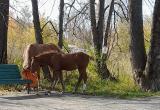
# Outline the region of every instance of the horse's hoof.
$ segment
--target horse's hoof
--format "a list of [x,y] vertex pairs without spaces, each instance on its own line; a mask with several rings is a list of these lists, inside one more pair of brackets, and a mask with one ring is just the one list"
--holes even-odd
[[64,94],[65,92],[66,91],[61,91],[61,94]]
[[78,91],[74,88],[72,93],[75,94],[76,94],[76,91]]
[[76,94],[76,91],[73,91],[72,94]]
[[50,96],[52,94],[50,93],[45,93],[45,95]]
[[85,94],[86,92],[86,90],[83,90],[82,93]]
[[82,92],[83,95],[87,95],[87,92],[85,91]]
[[45,95],[50,96],[51,95],[51,91],[47,91],[46,93],[45,91]]

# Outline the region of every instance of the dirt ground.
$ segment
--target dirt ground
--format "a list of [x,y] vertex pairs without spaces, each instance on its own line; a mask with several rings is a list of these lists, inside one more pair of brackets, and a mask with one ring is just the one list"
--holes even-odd
[[43,92],[38,96],[33,93],[29,94],[29,95],[23,92],[19,93],[11,93],[4,95],[0,95],[0,110],[160,110],[160,97],[152,97],[136,99],[129,99],[131,100],[125,99],[119,99],[107,97],[88,96],[84,95],[75,95],[67,93],[63,94],[53,92],[50,96],[45,95]]

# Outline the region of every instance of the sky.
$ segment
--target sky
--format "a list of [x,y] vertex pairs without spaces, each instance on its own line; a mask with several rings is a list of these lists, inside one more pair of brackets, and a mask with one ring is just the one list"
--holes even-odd
[[[39,11],[41,15],[44,14],[44,16],[49,18],[50,19],[55,20],[53,21],[58,21],[59,9],[59,1],[61,0],[38,0],[39,4],[38,3],[39,7]],[[30,12],[31,10],[31,0],[10,0],[10,3],[15,15],[20,15],[19,11],[23,8],[22,7],[26,6],[26,5],[30,7]],[[153,12],[154,0],[143,0],[143,14],[146,15],[150,16],[152,13]],[[66,1],[70,1],[68,0],[63,0]]]
[[146,15],[152,15],[153,11],[154,5],[155,0],[143,0],[143,14]]

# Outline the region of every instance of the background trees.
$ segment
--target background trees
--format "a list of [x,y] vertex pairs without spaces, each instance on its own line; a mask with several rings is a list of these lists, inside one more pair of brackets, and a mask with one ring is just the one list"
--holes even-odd
[[[95,57],[96,61],[94,62],[97,66],[93,67],[93,62],[91,66],[92,68],[88,72],[98,73],[102,79],[115,78],[120,79],[120,75],[125,74],[124,76],[131,75],[130,73],[133,73],[133,77],[136,82],[142,89],[147,90],[159,90],[159,60],[159,26],[159,1],[157,0],[156,1],[154,9],[153,22],[151,19],[151,16],[146,17],[145,15],[143,18],[142,9],[142,0],[109,0],[111,1],[103,0],[90,0],[86,1],[78,0],[61,0],[54,4],[59,6],[59,10],[57,16],[57,20],[49,19],[55,16],[47,16],[38,11],[44,6],[45,6],[48,0],[42,4],[38,4],[36,0],[31,0],[32,5],[25,6],[20,10],[18,12],[18,8],[14,8],[14,6],[10,5],[11,10],[9,15],[10,17],[9,24],[8,26],[9,0],[0,0],[0,53],[1,63],[6,63],[7,53],[8,51],[8,57],[9,63],[17,63],[21,65],[22,60],[21,60],[23,49],[26,45],[34,42],[41,43],[55,43],[61,47],[65,44],[65,48],[69,49],[70,45],[72,45],[78,48],[82,48],[89,54]],[[150,27],[151,21],[152,21],[152,31],[150,31]],[[9,29],[8,34],[8,45],[7,42],[7,29]],[[31,21],[31,12],[33,17],[33,24]],[[131,63],[129,61],[130,58],[129,49],[131,54]],[[97,78],[99,78],[97,75],[90,74]],[[151,32],[151,44],[149,43],[150,37]],[[128,10],[127,4],[130,8]],[[18,13],[17,16],[14,11]],[[132,64],[132,72],[131,70],[131,66]],[[32,11],[30,10],[32,7]],[[35,35],[33,34],[35,31]]]
[[146,60],[146,53],[144,43],[143,24],[142,7],[142,0],[137,1],[135,0],[129,0],[129,7],[130,23],[130,28],[131,42],[130,47],[131,55],[131,59],[132,65],[134,76],[137,81],[137,82],[142,81],[138,78],[141,77],[145,68]]
[[35,33],[36,42],[42,44],[43,42],[41,31],[40,22],[39,17],[38,4],[37,0],[31,0],[32,4],[32,9],[33,17],[33,21],[34,25]]
[[[91,26],[92,30],[93,40],[95,51],[96,60],[98,73],[102,76],[103,79],[109,78],[111,75],[111,74],[108,69],[106,63],[106,58],[102,59],[101,60],[102,52],[102,47],[104,46],[104,49],[107,49],[107,38],[105,38],[104,44],[106,45],[104,45],[103,46],[104,32],[104,22],[105,6],[105,0],[102,0],[98,1],[99,3],[98,20],[96,22],[96,15],[95,4],[95,0],[90,0],[90,10],[91,22]],[[108,14],[109,18],[109,19],[106,30],[107,32],[106,33],[107,35],[105,37],[107,37],[108,36],[109,28],[110,30],[110,25],[112,13],[113,7],[114,9],[114,0],[112,0],[113,3],[111,3],[111,11],[109,16]],[[107,53],[102,53],[105,54]]]
[[8,26],[9,12],[9,0],[1,0],[0,3],[0,63],[7,63],[7,36]]
[[147,61],[146,71],[145,75],[146,81],[144,81],[145,85],[144,83],[143,88],[155,91],[159,91],[160,89],[160,84],[159,86],[160,80],[160,62],[159,58],[160,52],[159,53],[160,47],[160,21],[159,17],[160,19],[160,11],[159,13],[160,7],[160,1],[158,0],[156,0],[155,3],[153,17],[152,23],[151,38],[151,45],[148,56]]
[[130,29],[131,39],[131,43],[130,50],[131,48],[132,65],[134,76],[134,77],[136,81],[140,86],[143,90],[150,90],[155,91],[160,90],[159,81],[160,81],[159,68],[159,48],[160,50],[159,41],[160,43],[159,36],[159,28],[160,20],[158,19],[160,15],[160,14],[158,11],[160,8],[160,2],[157,0],[155,2],[153,17],[151,35],[151,44],[148,56],[146,61],[146,54],[144,44],[143,25],[142,6],[142,1],[137,1],[131,0],[129,1],[130,5],[129,4],[130,12]]
[[61,49],[63,45],[63,26],[64,12],[64,0],[60,0],[60,4],[59,15],[59,38],[58,45]]

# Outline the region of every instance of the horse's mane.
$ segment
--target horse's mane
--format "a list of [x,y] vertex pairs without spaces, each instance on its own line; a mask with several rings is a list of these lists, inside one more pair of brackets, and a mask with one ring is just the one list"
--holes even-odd
[[[54,54],[58,54],[59,52],[51,50],[50,51],[46,51],[39,54],[34,57],[38,58],[36,57],[41,57],[47,55]],[[62,54],[62,53],[61,52],[61,54]]]
[[23,58],[24,62],[23,63],[23,67],[24,69],[28,68],[29,64],[28,60],[29,62],[29,52],[28,51],[30,50],[31,44],[29,44],[25,49],[23,54]]

